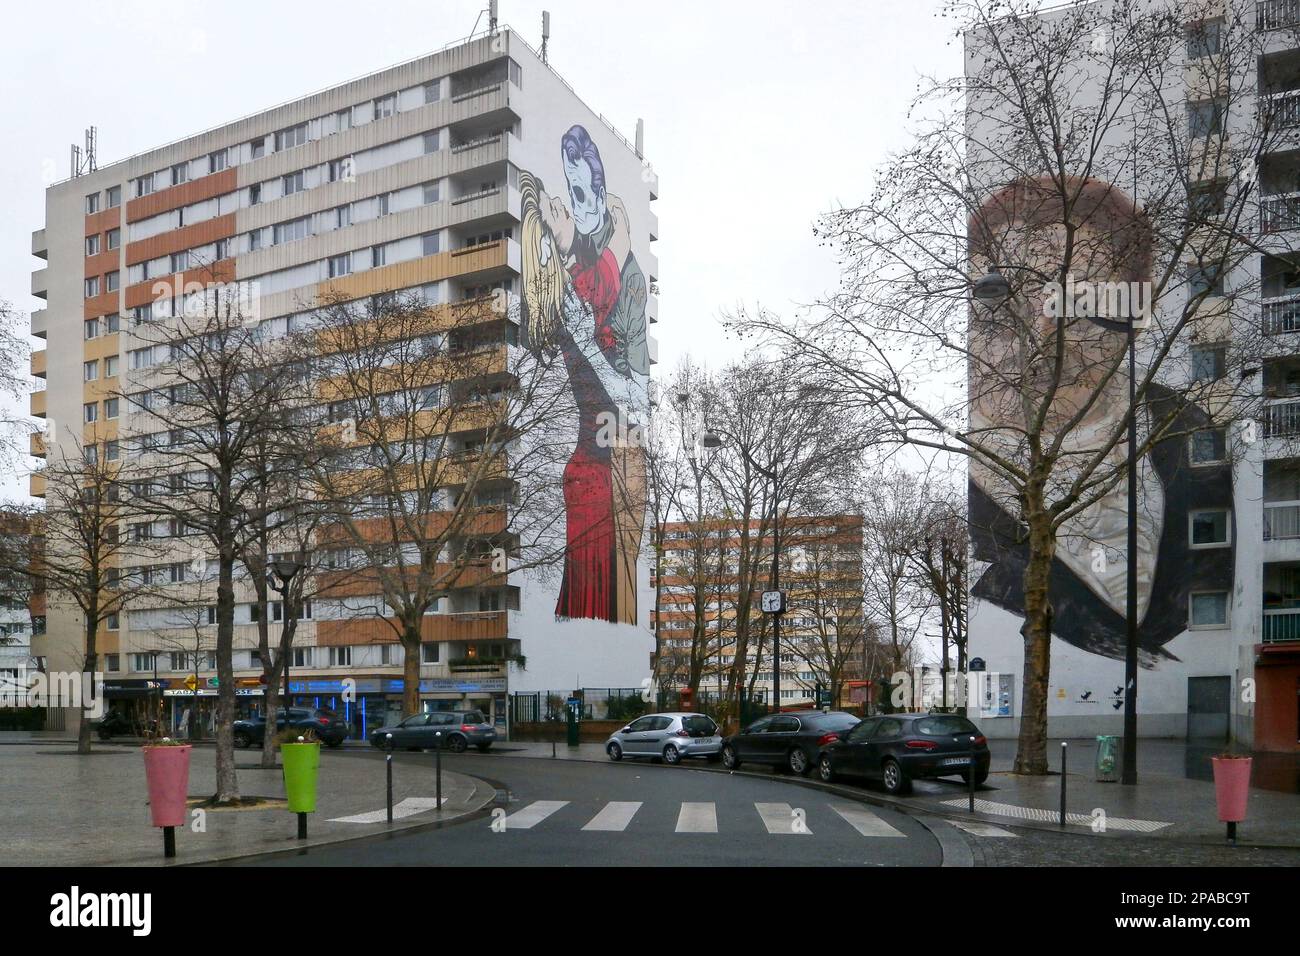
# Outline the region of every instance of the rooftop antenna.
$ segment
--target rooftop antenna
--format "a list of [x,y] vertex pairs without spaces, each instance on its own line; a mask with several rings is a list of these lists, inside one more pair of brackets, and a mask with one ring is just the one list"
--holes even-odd
[[489,15],[489,33],[495,35],[497,31],[498,17],[498,0],[489,0],[489,5],[488,9]]
[[643,157],[644,149],[644,122],[642,118],[638,118],[636,122],[635,139],[635,151],[638,158]]
[[81,175],[81,147],[74,143],[70,147],[70,158],[71,176],[74,178]]
[[94,172],[97,170],[97,128],[93,125],[85,130],[85,156],[87,171]]
[[542,24],[541,47],[540,51],[542,60],[544,64],[548,62],[547,51],[548,43],[550,36],[550,12],[545,10],[542,13]]

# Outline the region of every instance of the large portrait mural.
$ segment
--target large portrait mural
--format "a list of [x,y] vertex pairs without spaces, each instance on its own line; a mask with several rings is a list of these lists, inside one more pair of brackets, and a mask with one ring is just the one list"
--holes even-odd
[[562,354],[577,411],[577,440],[563,472],[566,536],[563,575],[555,610],[557,619],[589,619],[637,624],[637,564],[645,518],[647,469],[635,428],[610,428],[611,421],[643,423],[650,361],[646,336],[647,282],[632,251],[631,228],[624,203],[609,190],[600,151],[584,127],[575,124],[557,143],[563,180],[550,191],[535,172],[521,172],[522,343],[533,350],[556,349]]
[[[1193,548],[1190,523],[1196,510],[1233,507],[1232,471],[1223,454],[1197,454],[1197,460],[1220,459],[1216,464],[1192,464],[1193,442],[1216,441],[1205,413],[1171,389],[1154,383],[1138,416],[1139,444],[1152,434],[1169,436],[1140,458],[1138,469],[1139,657],[1145,668],[1175,658],[1166,646],[1188,627],[1190,593],[1201,590],[1232,591],[1233,547]],[[1106,495],[1061,525],[1049,582],[1053,634],[1074,646],[1102,657],[1123,660],[1126,636],[1127,484],[1122,478]],[[1063,438],[1064,480],[1070,477],[1071,462],[1082,460],[1123,421],[1129,403],[1125,324],[1098,317],[1077,319],[1066,328],[1060,391],[1048,408],[1047,438],[1083,409],[1085,397],[1100,387],[1103,397]],[[1094,282],[1149,282],[1152,270],[1152,229],[1131,198],[1109,183],[1076,181],[1072,221],[1081,224],[1073,240],[1078,277]],[[1026,405],[1021,403],[1013,383],[1031,381],[1035,371],[1015,333],[1019,319],[1000,319],[995,310],[975,308],[971,320],[971,348],[998,370],[970,380],[972,429],[994,437],[1002,453],[1023,461]],[[987,564],[972,589],[973,595],[1023,618],[1027,529],[1017,517],[1013,491],[987,469],[972,464],[969,482],[969,513],[975,558]],[[1049,272],[1064,250],[1063,214],[1052,187],[1022,181],[993,196],[981,210],[980,234],[1002,236],[1007,244],[1000,252]],[[1018,306],[1042,317],[1044,334],[1055,321],[1033,297]],[[1112,451],[1110,464],[1122,467],[1128,450],[1122,441]],[[1104,372],[1118,361],[1119,373],[1106,380]]]

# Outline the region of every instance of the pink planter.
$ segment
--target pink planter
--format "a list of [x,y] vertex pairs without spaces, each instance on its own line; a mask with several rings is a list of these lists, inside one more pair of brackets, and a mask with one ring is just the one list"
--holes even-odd
[[186,800],[188,792],[188,776],[192,745],[142,747],[144,758],[152,822],[155,827],[180,827],[186,824]]
[[1212,762],[1219,821],[1231,823],[1242,822],[1246,816],[1248,792],[1253,758],[1227,758],[1213,757]]

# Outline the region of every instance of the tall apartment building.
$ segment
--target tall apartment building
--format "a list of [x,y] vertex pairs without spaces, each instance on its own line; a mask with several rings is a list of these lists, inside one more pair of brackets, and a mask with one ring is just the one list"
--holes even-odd
[[[31,396],[31,414],[57,423],[54,448],[65,453],[78,440],[110,461],[127,452],[133,420],[119,400],[158,358],[137,330],[160,312],[158,283],[228,282],[253,289],[259,322],[288,326],[324,294],[359,300],[389,292],[417,293],[432,310],[504,292],[516,305],[539,252],[522,246],[521,223],[538,197],[521,194],[521,178],[548,191],[549,219],[539,241],[559,255],[578,320],[592,323],[600,351],[574,356],[573,367],[605,363],[642,405],[656,348],[647,326],[657,321],[656,176],[636,146],[590,108],[515,31],[504,28],[77,176],[48,188],[45,227],[33,233],[32,252],[46,264],[32,274],[32,294],[45,302],[32,316],[32,333],[48,343],[32,357],[32,372],[48,385]],[[565,484],[569,541],[594,534],[606,552],[557,574],[512,572],[504,586],[459,588],[428,617],[422,654],[420,695],[427,709],[480,708],[503,725],[508,692],[568,685],[579,670],[585,682],[637,687],[650,666],[649,572],[620,542],[644,526],[636,501],[593,500]],[[315,601],[297,633],[291,664],[293,703],[335,707],[362,733],[400,710],[402,648],[375,621],[329,613],[328,602]],[[199,711],[208,714],[215,689],[183,687],[197,655],[200,685],[215,674],[211,638],[166,640],[165,626],[144,607],[109,621],[98,642],[110,694],[144,701],[158,688],[175,703],[173,720],[198,697]],[[260,692],[251,588],[238,582],[234,663],[242,709],[256,708]],[[80,670],[81,643],[77,611],[51,596],[48,630],[35,649],[55,670]],[[618,599],[582,601],[616,573],[621,572]],[[576,414],[570,428],[576,461],[589,423]],[[583,466],[609,479],[609,456]],[[356,700],[343,700],[344,677],[355,680]],[[30,493],[43,497],[45,478],[34,474]],[[574,404],[594,399],[590,388]]]
[[[701,694],[718,694],[725,685],[725,673],[735,660],[736,621],[747,606],[751,621],[747,675],[755,674],[754,699],[785,707],[813,706],[816,686],[861,679],[864,675],[863,652],[867,650],[863,601],[863,520],[858,514],[782,518],[782,588],[787,594],[787,610],[782,619],[780,701],[773,701],[774,677],[771,653],[771,627],[759,607],[760,592],[767,589],[772,548],[770,533],[753,543],[759,557],[758,588],[743,601],[739,578],[740,535],[734,523],[716,519],[664,523],[664,551],[659,572],[660,597],[656,618],[660,685],[670,689],[685,687],[693,644],[702,663]],[[760,532],[758,520],[750,526],[756,537]]]
[[[1300,463],[1294,439],[1300,430],[1300,285],[1300,137],[1300,6],[1289,0],[1226,0],[1215,9],[1198,9],[1196,22],[1185,22],[1186,43],[1177,45],[1167,79],[1182,89],[1171,98],[1196,157],[1196,139],[1215,141],[1222,130],[1233,148],[1246,149],[1256,106],[1275,115],[1282,134],[1268,139],[1255,166],[1258,210],[1252,188],[1247,207],[1259,250],[1206,286],[1205,315],[1223,320],[1202,323],[1172,375],[1189,374],[1191,382],[1220,378],[1231,350],[1262,347],[1260,367],[1239,369],[1263,402],[1262,420],[1200,431],[1171,443],[1155,470],[1159,481],[1140,484],[1139,513],[1147,517],[1152,570],[1140,580],[1138,735],[1236,742],[1260,751],[1300,751]],[[1125,485],[1121,479],[1116,507],[1119,561],[1102,562],[1119,587],[1108,587],[1088,572],[1089,551],[1058,557],[1051,583],[1059,617],[1054,621],[1047,706],[1050,736],[1122,733],[1125,677]],[[972,482],[972,532],[978,541],[971,581],[970,654],[994,674],[980,702],[981,726],[989,736],[1014,736],[1018,731],[1024,658],[1015,555],[978,544],[990,517],[987,505],[977,514],[977,486]],[[1230,111],[1198,65],[1219,62],[1232,23],[1254,29],[1259,51],[1231,81],[1236,101]],[[1203,181],[1192,182],[1192,198],[1226,195],[1211,166]],[[983,40],[975,32],[966,36],[968,71],[980,62]],[[1114,177],[1130,210],[1136,166]],[[967,117],[979,138],[993,136],[991,115]],[[1225,189],[1242,190],[1253,176],[1243,175]],[[1042,12],[1043,19],[1073,15],[1059,8]],[[1084,41],[1104,46],[1109,38],[1103,34]],[[1171,4],[1188,21],[1188,7]],[[1232,299],[1235,290],[1259,290]],[[1249,47],[1238,32],[1237,50]]]

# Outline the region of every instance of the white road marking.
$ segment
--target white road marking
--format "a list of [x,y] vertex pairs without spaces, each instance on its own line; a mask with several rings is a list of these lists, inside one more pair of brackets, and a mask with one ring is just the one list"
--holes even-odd
[[800,828],[795,827],[796,818],[802,821],[802,817],[797,818],[794,809],[787,803],[755,803],[754,805],[767,829],[770,834],[809,834],[813,833],[804,822]]
[[581,829],[588,831],[620,832],[626,829],[633,817],[642,805],[642,802],[609,802]]
[[1016,834],[996,826],[978,821],[969,821],[950,818],[942,818],[959,829],[978,837],[1001,838],[1016,838]]
[[[403,800],[393,806],[393,816],[394,820],[400,819],[437,808],[438,804],[437,798],[428,798],[410,797]],[[365,824],[387,822],[387,808],[383,809],[329,820],[326,822],[335,822]],[[447,802],[448,798],[443,798],[443,803]]]
[[[1039,808],[1024,807],[976,798],[975,807],[978,812],[994,815],[1007,816],[1020,819],[1054,823],[1059,821],[1059,811]],[[1145,832],[1153,832],[1171,826],[1170,822],[1112,817],[1106,817],[1106,829]],[[1066,815],[1066,824],[1091,827],[1094,821],[1090,814],[1071,812]],[[964,808],[968,806],[968,798],[961,798],[941,801],[944,805]]]
[[833,803],[829,805],[833,810],[862,835],[867,837],[906,838],[904,834],[870,810],[859,805],[840,803]]
[[715,804],[711,802],[682,802],[676,827],[676,833],[718,833]]
[[535,801],[505,818],[505,826],[507,830],[528,829],[543,821],[563,807],[568,805],[569,801]]

